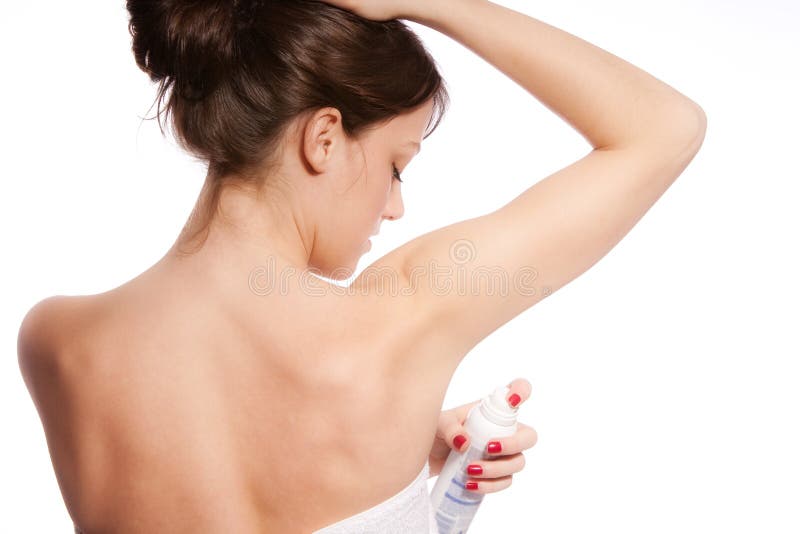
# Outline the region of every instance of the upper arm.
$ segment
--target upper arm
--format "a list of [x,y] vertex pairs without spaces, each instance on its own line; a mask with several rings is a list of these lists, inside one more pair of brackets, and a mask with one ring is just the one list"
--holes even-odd
[[631,229],[686,167],[701,145],[702,135],[684,135],[673,140],[672,150],[639,147],[594,150],[574,163],[543,179],[494,212],[459,222],[420,236],[375,262],[370,268],[391,266],[399,272],[410,296],[414,314],[424,316],[439,344],[445,342],[459,358],[496,329],[580,275],[607,254]]
[[92,423],[88,418],[83,418],[77,410],[79,405],[76,394],[80,391],[71,378],[76,375],[66,355],[73,348],[68,345],[78,338],[75,319],[79,302],[74,296],[54,296],[36,303],[26,314],[20,325],[17,342],[18,362],[25,383],[41,420],[51,459],[59,486],[70,516],[82,524],[92,524],[85,519],[92,517],[101,502],[97,496],[101,494],[97,488],[103,480],[98,475],[93,478],[78,475],[87,471],[88,464],[98,460],[95,451],[90,455],[78,448],[83,422]]

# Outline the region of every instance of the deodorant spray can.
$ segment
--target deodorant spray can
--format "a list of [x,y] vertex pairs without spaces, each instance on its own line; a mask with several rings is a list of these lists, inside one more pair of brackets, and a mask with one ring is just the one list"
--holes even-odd
[[467,490],[464,486],[470,477],[466,471],[469,464],[477,460],[492,458],[486,451],[486,446],[491,439],[511,436],[516,433],[518,407],[511,407],[506,400],[510,387],[499,387],[470,410],[464,424],[465,428],[471,439],[470,448],[462,453],[452,449],[434,486],[430,496],[439,534],[462,534],[466,532],[485,495]]

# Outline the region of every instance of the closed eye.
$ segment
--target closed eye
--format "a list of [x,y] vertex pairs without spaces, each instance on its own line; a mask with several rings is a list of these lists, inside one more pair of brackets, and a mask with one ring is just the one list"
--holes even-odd
[[402,183],[403,181],[399,172],[395,165],[394,164],[392,165],[393,171],[393,177]]

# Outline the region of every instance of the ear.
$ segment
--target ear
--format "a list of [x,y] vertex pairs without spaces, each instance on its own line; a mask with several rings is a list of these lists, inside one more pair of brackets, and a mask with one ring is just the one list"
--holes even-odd
[[318,173],[324,172],[339,144],[343,141],[342,117],[338,109],[331,107],[326,107],[316,111],[307,122],[304,132],[302,146],[305,157],[310,167]]

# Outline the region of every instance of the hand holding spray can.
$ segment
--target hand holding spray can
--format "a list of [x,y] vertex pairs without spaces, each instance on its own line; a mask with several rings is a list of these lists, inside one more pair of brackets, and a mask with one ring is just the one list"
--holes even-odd
[[518,407],[511,407],[505,399],[511,389],[502,385],[471,409],[465,421],[464,426],[471,439],[470,449],[462,453],[452,450],[449,454],[430,496],[439,534],[462,534],[466,532],[485,495],[468,490],[464,487],[469,477],[465,469],[472,461],[492,458],[485,452],[489,440],[515,435],[517,428],[517,419]]

